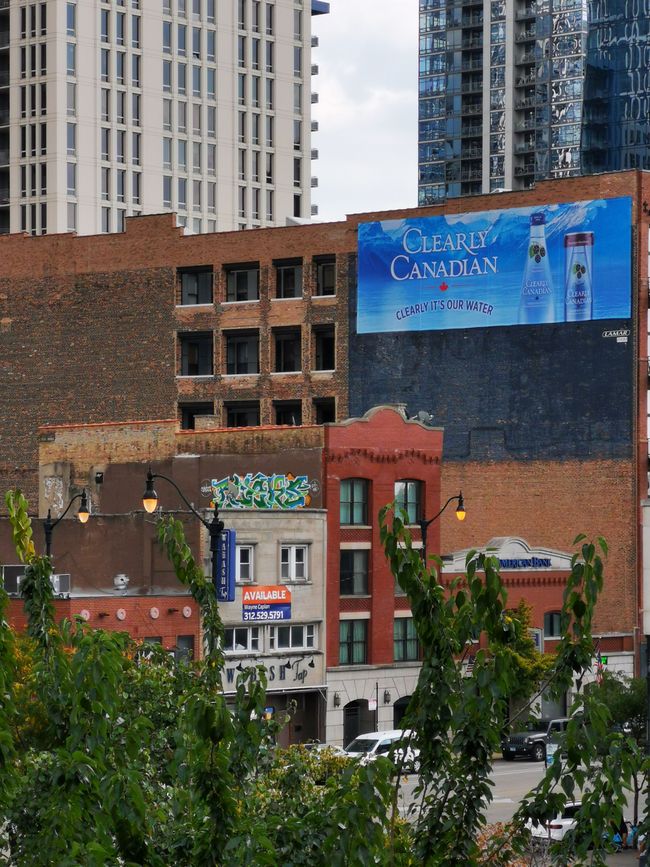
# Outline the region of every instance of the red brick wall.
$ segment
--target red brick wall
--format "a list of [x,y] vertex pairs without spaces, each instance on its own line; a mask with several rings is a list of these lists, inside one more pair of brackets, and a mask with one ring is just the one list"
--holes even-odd
[[[149,637],[161,637],[163,648],[174,649],[178,635],[194,635],[195,655],[199,656],[201,644],[198,607],[192,598],[186,595],[180,596],[137,596],[78,597],[68,600],[55,600],[55,618],[59,620],[79,615],[84,610],[90,613],[88,625],[109,631],[128,632],[136,641]],[[20,631],[25,630],[26,622],[22,600],[10,600],[8,619],[9,625]],[[117,618],[118,609],[127,613],[123,621]],[[151,609],[158,609],[158,619],[151,618]],[[183,609],[191,610],[189,617],[184,616]]]
[[[442,449],[442,431],[427,429],[413,422],[406,422],[397,411],[384,409],[368,414],[370,418],[353,422],[348,425],[326,428],[325,466],[324,475],[326,487],[325,502],[328,512],[328,552],[326,602],[327,614],[327,666],[336,666],[339,658],[339,622],[341,613],[347,611],[366,611],[370,612],[368,658],[368,664],[391,664],[393,660],[393,622],[396,605],[394,579],[383,554],[376,517],[380,509],[394,499],[394,483],[401,479],[421,479],[425,484],[424,516],[433,516],[440,509],[440,457]],[[339,591],[340,541],[372,541],[369,561],[371,598],[363,599],[340,598]],[[340,480],[354,477],[370,479],[370,497],[368,514],[372,521],[372,529],[339,526]],[[439,549],[439,522],[434,522],[429,529],[428,544],[430,552]],[[402,608],[403,600],[397,599],[397,607]]]
[[[443,465],[442,500],[463,488],[467,515],[463,524],[444,516],[440,524],[442,551],[450,552],[486,543],[492,538],[502,536],[521,536],[532,546],[544,546],[567,552],[574,552],[573,541],[580,532],[594,540],[601,534],[609,544],[609,555],[605,562],[605,579],[602,599],[598,606],[594,626],[596,632],[631,632],[637,621],[637,564],[635,542],[636,529],[635,466],[631,461],[502,462],[461,463],[447,462]],[[561,604],[562,586],[530,589],[533,602],[541,592],[539,604],[547,610],[557,610]]]

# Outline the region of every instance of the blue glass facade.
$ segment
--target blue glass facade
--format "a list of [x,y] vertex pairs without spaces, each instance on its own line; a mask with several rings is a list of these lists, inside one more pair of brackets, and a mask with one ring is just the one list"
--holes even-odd
[[591,0],[589,7],[589,28],[582,142],[584,169],[587,173],[638,168],[650,169],[650,0]]

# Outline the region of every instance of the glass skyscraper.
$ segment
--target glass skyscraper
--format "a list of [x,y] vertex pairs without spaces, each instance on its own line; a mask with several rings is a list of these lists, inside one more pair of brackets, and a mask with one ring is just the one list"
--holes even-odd
[[531,187],[538,180],[629,168],[648,168],[650,69],[650,0],[473,0],[419,0],[419,204],[429,204],[457,196]]

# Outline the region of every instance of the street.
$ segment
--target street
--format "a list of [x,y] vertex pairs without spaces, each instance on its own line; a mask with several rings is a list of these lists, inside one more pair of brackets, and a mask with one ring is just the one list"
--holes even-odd
[[[506,762],[498,758],[494,763],[492,778],[495,784],[493,800],[487,812],[487,820],[489,824],[510,821],[520,801],[541,779],[545,771],[544,764],[530,761]],[[417,775],[410,775],[402,785],[400,791],[400,809],[403,816],[412,802],[412,796],[418,782]],[[638,855],[636,851],[630,850],[609,856],[607,864],[611,867],[635,867],[638,863]],[[629,812],[625,818],[631,818],[631,803]]]

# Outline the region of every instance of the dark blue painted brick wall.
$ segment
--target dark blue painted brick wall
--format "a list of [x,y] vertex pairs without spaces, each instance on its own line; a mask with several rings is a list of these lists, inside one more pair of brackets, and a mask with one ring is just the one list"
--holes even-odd
[[432,413],[432,424],[444,427],[444,457],[451,460],[509,460],[599,458],[626,458],[632,455],[633,382],[634,376],[632,335],[625,344],[602,336],[605,330],[630,328],[629,321],[597,321],[588,323],[411,333],[356,334],[354,274],[350,274],[350,417],[360,416],[371,407],[384,403],[406,403],[409,416],[422,409]]

